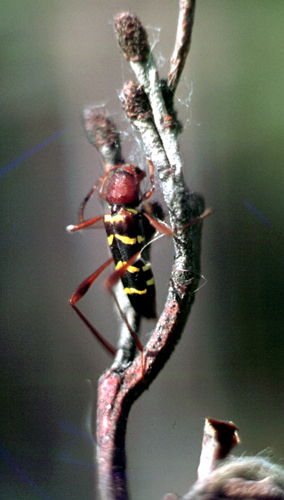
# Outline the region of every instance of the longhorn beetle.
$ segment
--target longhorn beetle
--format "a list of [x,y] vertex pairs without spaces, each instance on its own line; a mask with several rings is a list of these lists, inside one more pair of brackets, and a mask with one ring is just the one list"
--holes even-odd
[[[118,302],[112,287],[121,279],[124,289],[134,310],[140,315],[147,318],[156,318],[155,286],[149,258],[149,245],[156,230],[168,236],[172,236],[173,232],[163,221],[163,212],[161,206],[157,203],[143,203],[155,192],[154,179],[154,165],[148,158],[150,173],[151,188],[142,195],[140,193],[140,184],[146,175],[141,169],[130,164],[119,164],[111,167],[93,188],[82,202],[79,212],[79,224],[67,226],[67,231],[74,232],[91,226],[103,219],[110,248],[113,256],[96,271],[83,281],[75,291],[70,300],[70,304],[83,321],[102,344],[114,355],[117,351],[94,327],[78,308],[76,304],[86,293],[90,287],[103,270],[114,261],[116,269],[106,280],[106,287],[113,296],[119,311],[127,326],[141,354],[142,378],[144,373],[143,354],[143,346],[130,325]],[[109,203],[109,213],[89,220],[84,220],[84,210],[87,202],[98,188],[100,197]],[[184,228],[202,219],[212,212],[209,208],[201,216],[185,225]]]
[[[151,188],[142,195],[140,193],[140,185],[146,174],[141,169],[130,164],[121,164],[111,167],[93,188],[81,204],[79,212],[79,224],[67,227],[68,232],[74,232],[91,226],[103,219],[109,245],[113,256],[96,271],[82,282],[71,297],[70,304],[80,317],[103,345],[114,355],[116,351],[113,346],[104,339],[78,308],[76,304],[85,294],[102,271],[114,261],[116,270],[106,281],[106,286],[113,296],[120,312],[141,354],[143,372],[143,347],[137,336],[129,324],[120,306],[112,289],[116,282],[121,279],[124,289],[134,310],[140,315],[147,318],[156,318],[155,286],[149,258],[149,248],[146,248],[142,255],[143,248],[149,244],[156,230],[172,236],[172,230],[162,222],[155,218],[163,219],[162,209],[158,203],[147,203],[147,209],[141,204],[153,194],[155,189],[154,182],[154,167],[152,162],[148,159],[150,174]],[[109,203],[109,213],[89,220],[84,220],[84,210],[87,202],[97,189],[101,198]]]

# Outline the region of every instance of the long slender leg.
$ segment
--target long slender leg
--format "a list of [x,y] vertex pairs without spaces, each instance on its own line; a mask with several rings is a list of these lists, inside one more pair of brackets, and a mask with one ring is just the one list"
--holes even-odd
[[94,185],[90,191],[81,203],[79,209],[79,215],[78,213],[79,223],[85,222],[84,221],[84,213],[87,202],[90,200],[94,193],[97,189],[100,182],[100,180],[98,183]]
[[154,228],[158,232],[167,236],[173,236],[173,231],[167,224],[162,221],[156,219],[146,212],[144,212],[144,216],[148,219],[150,223]]
[[82,299],[89,289],[92,284],[105,268],[113,262],[113,258],[110,258],[107,262],[103,264],[100,268],[83,281],[77,288],[70,299],[70,304],[82,320],[103,346],[114,356],[116,352],[116,349],[101,335],[78,308],[75,304],[81,299]]
[[[107,266],[112,263],[114,259],[110,258],[107,262],[103,264],[100,268],[84,280],[77,288],[70,299],[70,304],[82,320],[99,341],[112,355],[116,355],[116,350],[95,328],[89,321],[84,314],[80,311],[76,305],[77,302],[82,299],[96,279]],[[139,254],[139,252],[129,260],[121,269],[112,273],[106,281],[106,287],[113,297],[122,318],[125,322],[132,336],[141,355],[142,377],[144,380],[144,369],[143,346],[138,337],[128,322],[127,318],[122,310],[116,297],[112,289],[126,271],[129,266],[138,258]]]
[[[157,231],[167,236],[173,236],[174,232],[169,226],[162,221],[160,221],[156,219],[146,212],[144,212],[144,216],[148,219],[150,223],[156,230]],[[212,209],[208,207],[201,215],[195,219],[192,220],[188,223],[181,227],[184,229],[198,222],[203,219],[212,214]]]
[[93,225],[99,221],[103,219],[104,219],[104,215],[103,215],[84,221],[76,225],[70,225],[66,227],[66,230],[69,232],[73,232],[84,229]]
[[105,181],[108,176],[110,171],[116,169],[116,166],[114,166],[105,173],[91,189],[81,203],[79,207],[78,217],[79,219],[79,224],[83,223],[85,221],[84,216],[84,214],[85,208],[88,202],[92,197],[94,193],[98,188],[100,185],[100,194]]
[[98,181],[91,189],[84,199],[81,203],[79,209],[78,217],[79,219],[79,224],[83,223],[85,219],[84,218],[84,213],[86,205],[100,185],[104,182],[105,178],[108,176],[108,172],[102,176]]
[[142,202],[142,200],[146,200],[151,196],[152,196],[155,190],[154,177],[154,166],[152,161],[148,158],[147,157],[147,161],[149,166],[149,175],[151,183],[151,188],[145,193],[143,195],[141,199]]
[[184,229],[202,220],[213,213],[213,212],[212,208],[209,208],[205,210],[200,216],[195,219],[191,220],[190,222],[185,225],[184,225],[182,229]]
[[114,356],[115,356],[116,352],[116,350],[113,345],[108,342],[94,327],[88,320],[85,316],[78,308],[76,305],[71,303],[72,308],[73,308],[82,320],[91,331],[96,337],[99,342],[105,347],[108,352]]

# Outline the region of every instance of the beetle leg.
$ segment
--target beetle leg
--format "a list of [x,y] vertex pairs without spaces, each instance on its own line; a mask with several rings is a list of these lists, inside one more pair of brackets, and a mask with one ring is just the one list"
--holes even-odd
[[116,352],[116,349],[100,334],[84,315],[78,308],[75,304],[86,294],[90,287],[96,279],[107,266],[113,262],[113,258],[110,258],[107,262],[103,264],[100,268],[83,281],[77,288],[70,299],[70,304],[82,320],[96,337],[103,346],[114,356]]
[[145,193],[143,195],[141,199],[141,201],[146,200],[152,196],[155,191],[154,176],[154,166],[152,161],[148,158],[147,157],[147,161],[149,166],[149,175],[151,184],[151,188]]
[[[150,223],[156,230],[157,231],[167,236],[173,236],[174,232],[167,224],[162,221],[156,219],[146,212],[142,214],[148,219]],[[184,229],[202,220],[211,214],[212,214],[212,209],[208,208],[198,217],[192,220],[188,223],[181,227],[180,229]]]
[[66,228],[68,232],[73,232],[84,229],[93,225],[99,221],[103,219],[104,219],[104,215],[103,215],[87,220],[86,220],[76,225],[68,225]]
[[192,220],[188,223],[183,226],[182,229],[184,229],[202,220],[213,213],[213,212],[212,208],[208,208],[198,217]]
[[143,215],[148,219],[150,223],[154,228],[157,231],[167,236],[173,236],[173,230],[165,223],[164,222],[157,219],[156,219],[146,212],[144,212]]
[[100,182],[100,180],[98,183],[94,185],[90,191],[81,203],[79,209],[78,215],[79,223],[82,223],[84,220],[84,212],[86,205],[93,195],[94,193],[97,189]]
[[100,194],[101,194],[103,187],[104,184],[108,176],[110,171],[114,170],[118,167],[114,166],[109,169],[108,170],[98,181],[91,189],[89,192],[83,200],[80,205],[78,215],[79,220],[79,224],[83,223],[85,221],[84,217],[84,213],[86,205],[93,195],[94,193],[98,188],[100,185]]

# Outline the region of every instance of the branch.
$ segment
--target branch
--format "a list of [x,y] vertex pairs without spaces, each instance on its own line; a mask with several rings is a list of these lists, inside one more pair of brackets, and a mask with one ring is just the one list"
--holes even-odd
[[[180,338],[193,302],[198,285],[200,272],[201,229],[202,220],[208,212],[203,213],[204,205],[202,197],[188,191],[184,183],[181,158],[176,137],[181,130],[173,105],[173,98],[189,51],[193,21],[195,0],[180,0],[180,13],[176,41],[167,82],[160,81],[153,56],[147,40],[147,33],[138,19],[122,13],[115,22],[118,41],[137,76],[138,84],[130,82],[125,85],[121,98],[128,119],[140,133],[146,152],[155,165],[163,191],[173,230],[175,255],[166,304],[155,330],[144,350],[144,366],[143,377],[140,356],[134,359],[134,343],[125,324],[121,322],[119,346],[113,365],[99,380],[97,423],[97,437],[100,486],[103,500],[127,500],[125,439],[128,414],[133,403],[149,386],[167,361]],[[185,496],[180,497],[172,493],[166,495],[163,500],[213,500],[217,498],[230,500],[265,499],[284,500],[284,472],[282,468],[259,456],[235,458],[227,456],[239,440],[236,426],[231,422],[224,422],[209,418],[205,422],[204,436],[197,481]],[[124,162],[118,133],[112,121],[92,109],[87,109],[84,114],[83,123],[88,140],[97,148],[102,157],[106,171]],[[139,330],[140,318],[132,309],[122,292],[120,299],[121,308],[135,332]],[[96,188],[96,184],[79,209],[81,218],[86,204]]]
[[[176,136],[181,132],[181,127],[176,118],[173,99],[189,50],[194,16],[195,0],[180,0],[180,12],[175,47],[171,61],[171,67],[167,81],[160,80],[147,39],[147,33],[138,19],[127,14],[121,14],[115,22],[118,42],[138,78],[138,84],[129,81],[124,87],[121,98],[124,109],[129,120],[141,136],[147,154],[155,165],[159,178],[172,225],[175,253],[167,300],[157,326],[144,350],[144,363],[142,368],[140,356],[135,359],[135,344],[127,326],[120,318],[120,338],[115,360],[110,369],[100,378],[98,395],[97,432],[99,480],[103,500],[127,500],[125,439],[128,414],[133,403],[149,386],[169,358],[180,338],[194,300],[200,274],[201,229],[203,218],[211,212],[204,211],[204,202],[201,196],[188,191],[184,183],[181,158]],[[232,422],[224,422],[209,418],[205,422],[204,434],[197,480],[186,495],[179,497],[173,493],[167,494],[163,500],[213,500],[217,498],[232,500],[265,499],[284,500],[284,469],[259,456],[237,458],[228,456],[233,447],[239,443],[237,428]],[[108,171],[123,163],[119,133],[112,121],[91,107],[84,111],[83,124],[88,140],[100,152],[108,178]],[[119,304],[134,332],[138,333],[141,317],[135,313],[121,288]],[[85,205],[100,184],[94,186],[81,205],[78,219],[83,221]]]
[[174,93],[179,82],[186,60],[190,47],[192,30],[193,26],[195,6],[195,0],[180,0],[180,11],[176,38],[175,47],[171,60],[171,68],[168,77],[168,88]]
[[[116,362],[99,380],[97,423],[97,438],[100,487],[103,499],[127,500],[125,440],[127,419],[132,404],[149,386],[169,358],[180,338],[194,300],[200,276],[201,222],[196,222],[190,225],[190,221],[195,221],[204,212],[204,202],[201,196],[188,191],[185,185],[182,170],[182,161],[177,141],[178,130],[169,113],[169,106],[164,100],[156,65],[147,40],[147,33],[137,18],[127,14],[120,14],[115,21],[115,26],[118,42],[136,75],[140,86],[130,83],[124,88],[123,104],[130,121],[140,132],[146,151],[157,169],[174,234],[174,242],[175,256],[167,299],[164,310],[150,339],[144,350],[144,380],[142,374],[140,355],[126,367]],[[176,58],[174,77],[170,78],[175,90],[182,70],[189,47],[190,37],[183,37],[179,30],[184,30],[185,24],[180,22],[177,37],[179,47],[175,52],[184,56]],[[193,20],[194,2],[190,2],[191,28]],[[181,1],[182,12],[185,4]]]

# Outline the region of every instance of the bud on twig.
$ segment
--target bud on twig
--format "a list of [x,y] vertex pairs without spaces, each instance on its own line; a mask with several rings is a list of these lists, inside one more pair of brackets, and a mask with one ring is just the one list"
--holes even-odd
[[121,94],[121,101],[124,109],[129,119],[139,119],[148,120],[152,119],[152,113],[148,98],[143,88],[131,81],[126,83]]
[[89,141],[99,151],[106,166],[112,166],[123,162],[121,150],[120,137],[118,132],[114,123],[110,120],[102,113],[98,113],[96,108],[85,108],[82,119],[84,130]]
[[115,32],[118,43],[124,54],[127,60],[136,61],[146,61],[149,51],[149,47],[147,34],[144,28],[138,18],[127,13],[123,13],[118,15],[114,22]]

